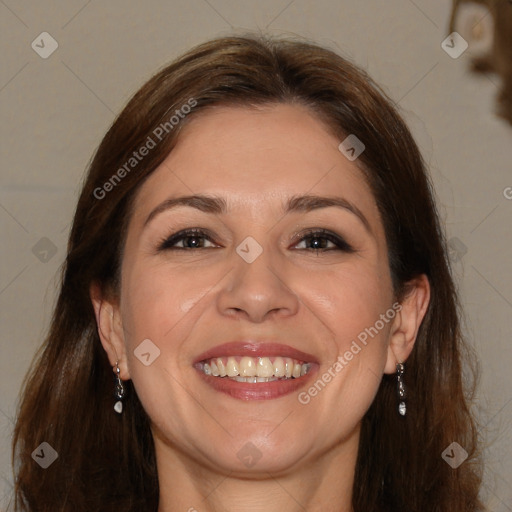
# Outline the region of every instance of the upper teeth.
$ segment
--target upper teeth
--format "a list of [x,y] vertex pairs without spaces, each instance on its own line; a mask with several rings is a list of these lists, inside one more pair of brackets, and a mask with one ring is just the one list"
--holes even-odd
[[272,360],[268,357],[258,357],[254,358],[246,356],[238,358],[232,356],[227,358],[213,358],[203,363],[202,368],[205,374],[220,377],[250,377],[269,378],[273,377],[280,378],[297,378],[307,373],[310,368],[310,364],[301,362],[287,357],[276,357]]

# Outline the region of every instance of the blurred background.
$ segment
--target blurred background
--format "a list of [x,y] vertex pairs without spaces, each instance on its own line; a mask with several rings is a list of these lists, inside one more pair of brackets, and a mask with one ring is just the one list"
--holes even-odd
[[336,51],[367,70],[397,104],[415,136],[431,172],[448,238],[453,268],[465,311],[465,331],[481,360],[481,378],[475,407],[480,419],[487,465],[483,495],[492,512],[512,511],[512,276],[510,268],[512,257],[512,120],[510,104],[512,68],[512,3],[506,0],[468,2],[441,0],[398,0],[357,2],[352,0],[198,0],[178,1],[148,0],[141,2],[82,0],[50,1],[0,0],[0,96],[2,161],[0,175],[0,324],[0,510],[7,508],[12,490],[10,441],[21,382],[48,327],[70,225],[82,179],[90,158],[112,121],[134,91],[155,72],[188,48],[212,37],[256,31],[279,35],[306,37]]

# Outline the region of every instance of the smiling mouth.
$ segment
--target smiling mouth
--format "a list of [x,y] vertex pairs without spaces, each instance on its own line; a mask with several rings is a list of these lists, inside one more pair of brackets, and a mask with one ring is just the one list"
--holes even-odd
[[231,356],[227,357],[216,357],[204,360],[198,363],[197,368],[208,376],[240,382],[253,384],[295,379],[302,377],[310,371],[311,367],[310,363],[287,357],[260,357],[238,356]]

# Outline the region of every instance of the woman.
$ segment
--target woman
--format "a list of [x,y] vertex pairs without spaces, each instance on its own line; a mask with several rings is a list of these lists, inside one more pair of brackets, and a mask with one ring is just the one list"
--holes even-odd
[[444,238],[422,158],[408,130],[388,98],[365,73],[332,52],[309,43],[254,37],[227,37],[200,45],[157,74],[135,94],[103,139],[90,167],[74,218],[60,293],[47,339],[26,383],[14,437],[17,510],[52,511],[306,510],[311,511],[482,511],[478,495],[480,480],[476,432],[462,378],[462,357],[468,350],[460,335],[455,291],[446,256]]

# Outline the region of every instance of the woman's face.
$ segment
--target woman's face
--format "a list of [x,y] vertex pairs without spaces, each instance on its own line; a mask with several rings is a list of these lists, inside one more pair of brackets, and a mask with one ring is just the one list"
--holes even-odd
[[[331,450],[357,451],[358,427],[376,393],[384,370],[390,366],[388,349],[395,313],[385,236],[375,200],[358,167],[338,150],[339,141],[303,106],[278,105],[257,109],[223,107],[196,116],[185,128],[175,149],[139,190],[128,230],[123,258],[119,307],[127,363],[123,377],[132,379],[138,395],[151,420],[157,453],[168,452],[218,470],[248,472],[279,472],[311,462]],[[187,229],[198,232],[174,236]]]

